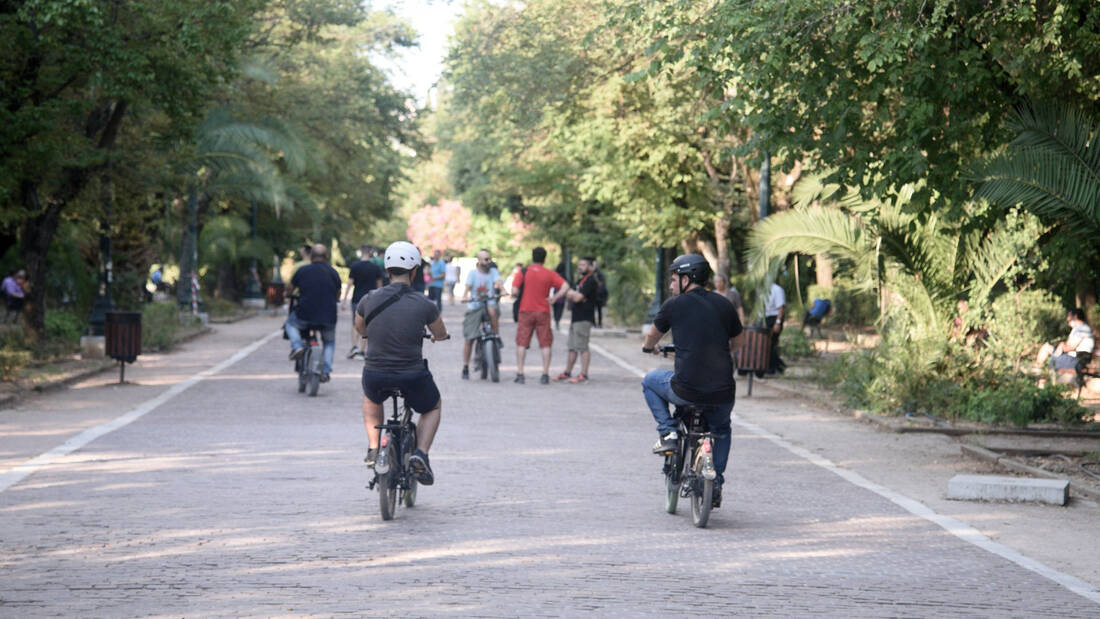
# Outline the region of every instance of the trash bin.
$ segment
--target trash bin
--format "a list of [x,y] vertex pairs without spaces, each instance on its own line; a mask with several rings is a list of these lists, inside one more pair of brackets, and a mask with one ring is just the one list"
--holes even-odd
[[133,363],[141,353],[142,323],[142,314],[138,312],[127,312],[113,311],[106,313],[105,330],[105,351],[107,356],[120,361],[120,383],[124,381],[124,373],[125,363]]
[[269,308],[276,308],[280,307],[284,304],[285,284],[281,282],[274,282],[268,284],[266,291],[266,300]]
[[770,366],[771,340],[771,332],[763,327],[746,327],[744,331],[745,339],[744,345],[734,352],[735,367],[740,372],[748,372],[748,396],[752,395],[752,386],[753,374],[758,371],[767,371]]

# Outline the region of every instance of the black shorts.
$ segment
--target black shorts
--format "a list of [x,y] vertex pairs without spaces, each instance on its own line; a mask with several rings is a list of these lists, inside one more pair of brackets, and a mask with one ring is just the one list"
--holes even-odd
[[430,371],[426,366],[421,370],[400,374],[381,372],[364,369],[362,376],[363,393],[371,401],[378,404],[382,404],[397,390],[401,390],[405,396],[406,402],[412,410],[418,413],[426,413],[435,408],[440,402],[441,396]]

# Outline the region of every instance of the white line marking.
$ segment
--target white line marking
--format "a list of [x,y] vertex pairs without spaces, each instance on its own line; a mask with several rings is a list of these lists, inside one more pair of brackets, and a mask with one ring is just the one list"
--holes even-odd
[[[1100,590],[1084,580],[1051,568],[1004,545],[993,541],[973,527],[957,519],[939,514],[918,501],[886,487],[876,484],[856,472],[841,468],[829,460],[795,445],[772,433],[733,414],[731,422],[840,477],[852,484],[870,491],[890,501],[912,514],[935,524],[958,538],[1014,563],[1023,568],[1040,575],[1093,602],[1100,604]],[[645,372],[598,346],[590,344],[590,347],[638,377],[644,377]]]
[[56,463],[69,454],[85,446],[98,438],[123,427],[135,421],[206,378],[222,371],[246,357],[273,338],[282,334],[280,329],[250,344],[222,362],[173,385],[161,394],[145,402],[128,412],[110,421],[88,429],[70,438],[60,445],[34,458],[0,473],[0,492],[3,492],[39,470]]

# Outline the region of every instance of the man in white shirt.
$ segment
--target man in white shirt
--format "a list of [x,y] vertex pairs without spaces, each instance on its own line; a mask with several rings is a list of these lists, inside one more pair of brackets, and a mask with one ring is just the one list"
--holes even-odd
[[1092,329],[1085,321],[1085,315],[1082,309],[1076,308],[1067,312],[1067,322],[1072,330],[1066,340],[1054,346],[1046,343],[1040,351],[1037,361],[1040,366],[1049,355],[1050,366],[1055,370],[1068,370],[1075,371],[1079,353],[1091,354],[1096,343]]
[[783,323],[786,312],[786,305],[785,292],[779,284],[773,282],[765,306],[765,325],[771,334],[771,355],[770,366],[767,374],[772,375],[784,373],[786,365],[779,357],[779,338],[783,328]]

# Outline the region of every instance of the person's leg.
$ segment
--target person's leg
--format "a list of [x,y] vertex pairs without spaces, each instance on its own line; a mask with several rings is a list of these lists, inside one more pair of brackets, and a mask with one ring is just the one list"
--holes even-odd
[[682,405],[687,403],[672,391],[670,383],[674,373],[672,370],[654,370],[647,373],[642,381],[643,392],[645,400],[657,424],[657,430],[662,436],[670,432],[676,431],[678,427],[676,422],[672,417],[668,408],[669,403]]
[[591,354],[589,350],[585,350],[580,353],[581,365],[581,375],[587,378],[589,374],[589,369]]
[[550,327],[550,314],[540,312],[535,314],[535,326],[543,361],[542,368],[542,375],[548,378],[552,354],[553,332]]
[[542,366],[542,374],[548,376],[549,372],[550,362],[551,364],[552,351],[551,347],[547,346],[546,348],[541,348],[542,358],[543,363]]
[[569,375],[571,374],[572,370],[577,359],[577,351],[573,350],[569,350],[567,358],[567,364],[563,373]]
[[473,341],[472,339],[465,340],[463,355],[463,366],[468,367],[470,359],[472,355]]
[[527,349],[526,347],[517,347],[517,376],[523,376],[524,372],[524,367],[525,357]]
[[322,340],[323,344],[322,353],[323,363],[324,367],[323,372],[326,376],[331,374],[335,351],[335,325],[321,330]]
[[535,317],[538,313],[525,311],[519,313],[518,317],[516,337],[517,354],[517,382],[520,381],[524,373],[524,365],[527,348],[529,347],[535,326]]
[[493,332],[499,335],[499,308],[490,306],[488,310],[490,318],[490,325]]
[[441,400],[434,408],[427,412],[420,415],[417,421],[417,449],[427,454],[432,444],[441,420]]
[[370,449],[376,449],[379,447],[380,431],[376,426],[382,424],[384,415],[383,410],[383,405],[372,401],[364,395],[362,409],[363,419],[368,439],[368,445]]
[[733,402],[709,410],[706,416],[709,431],[714,435],[714,464],[717,475],[716,484],[721,485],[724,479],[724,471],[727,465],[731,442],[731,413],[733,406]]
[[305,348],[302,340],[300,324],[299,326],[296,317],[291,313],[287,318],[285,325],[285,329],[290,342],[291,350],[294,351]]

